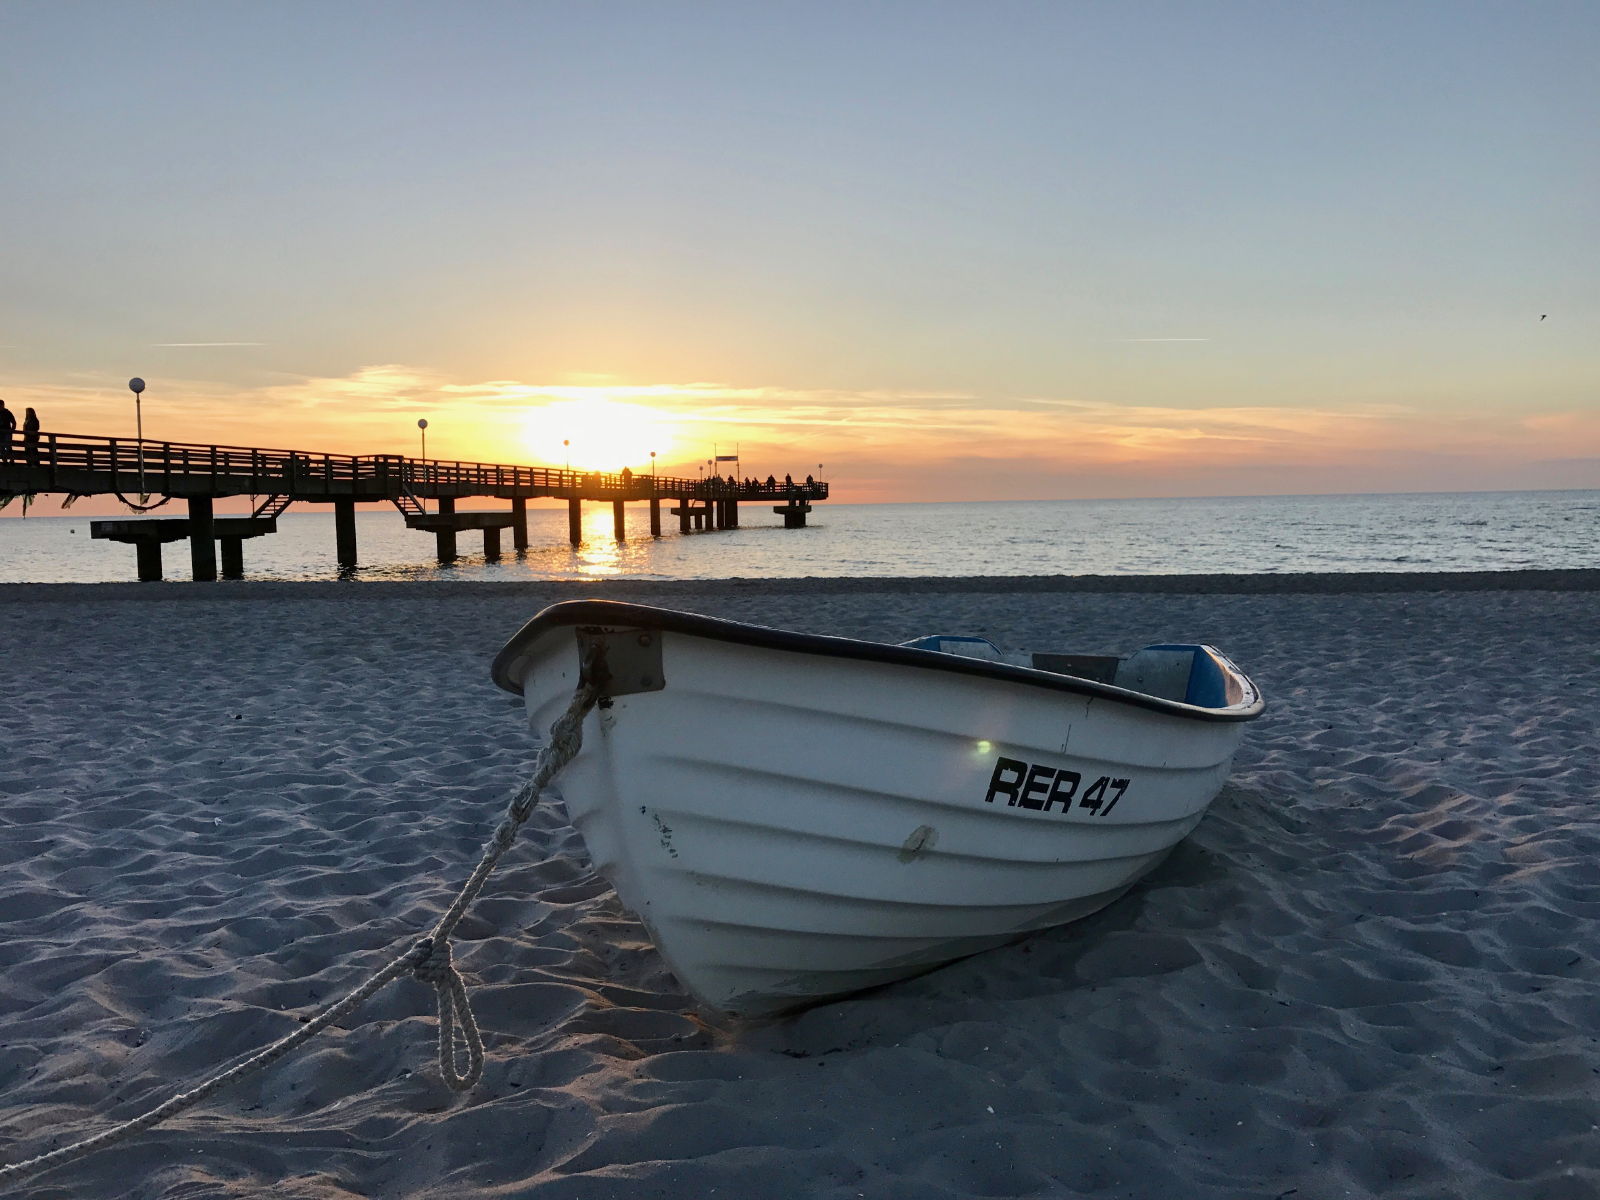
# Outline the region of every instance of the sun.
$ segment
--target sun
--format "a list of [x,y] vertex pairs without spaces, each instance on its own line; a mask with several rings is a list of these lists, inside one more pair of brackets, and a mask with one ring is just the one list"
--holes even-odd
[[636,472],[649,470],[652,450],[663,463],[672,451],[674,439],[669,425],[652,409],[595,395],[553,401],[527,409],[522,421],[522,445],[534,461],[575,470],[615,472],[627,466]]

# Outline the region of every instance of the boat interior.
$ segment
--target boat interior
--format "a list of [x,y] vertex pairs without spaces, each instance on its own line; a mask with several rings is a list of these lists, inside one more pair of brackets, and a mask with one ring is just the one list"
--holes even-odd
[[1204,646],[1168,644],[1147,647],[1127,656],[1093,654],[1036,652],[1031,654],[1007,655],[987,639],[966,635],[934,635],[903,643],[907,646],[989,661],[1004,662],[1111,685],[1147,695],[1208,708],[1221,708],[1229,705],[1227,680],[1223,667]]

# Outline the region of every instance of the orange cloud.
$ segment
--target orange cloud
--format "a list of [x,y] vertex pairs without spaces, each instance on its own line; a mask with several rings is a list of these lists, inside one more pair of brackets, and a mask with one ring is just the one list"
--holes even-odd
[[[820,462],[843,500],[965,499],[1560,486],[1600,486],[1591,462],[1600,457],[1600,415],[1588,412],[1446,412],[1439,403],[1190,406],[1110,403],[1084,398],[738,386],[709,382],[635,384],[592,375],[540,384],[507,379],[464,382],[425,368],[393,363],[367,366],[346,376],[297,378],[228,392],[202,380],[156,380],[143,399],[147,438],[351,453],[416,453],[416,417],[427,417],[429,456],[450,459],[561,464],[565,453],[577,467],[644,467],[655,448],[662,473],[691,473],[714,452],[739,447],[745,474],[809,474]],[[37,405],[49,429],[123,436],[132,433],[132,403],[124,381],[89,377],[46,387],[3,387],[11,406]],[[1561,463],[1553,474],[1538,464]]]

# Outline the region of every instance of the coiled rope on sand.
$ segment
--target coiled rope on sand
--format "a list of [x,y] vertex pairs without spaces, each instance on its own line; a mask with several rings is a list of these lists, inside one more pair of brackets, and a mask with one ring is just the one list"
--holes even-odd
[[[483,1044],[462,977],[454,965],[448,939],[536,804],[541,791],[575,757],[582,745],[582,721],[601,696],[587,669],[567,709],[551,726],[549,742],[539,755],[533,777],[510,800],[504,817],[485,846],[478,865],[431,932],[340,1000],[325,1007],[293,1033],[133,1119],[56,1150],[0,1168],[0,1186],[11,1184],[112,1146],[187,1109],[221,1089],[269,1066],[351,1011],[395,979],[408,972],[435,989],[439,1008],[439,1068],[444,1081],[453,1091],[464,1092],[479,1082],[484,1066]],[[458,1071],[456,1043],[458,1034],[467,1054],[466,1071]]]

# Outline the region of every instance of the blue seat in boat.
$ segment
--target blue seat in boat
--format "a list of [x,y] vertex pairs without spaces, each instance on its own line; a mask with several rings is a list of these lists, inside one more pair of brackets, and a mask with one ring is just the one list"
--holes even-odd
[[1197,645],[1162,644],[1147,649],[1170,651],[1187,651],[1193,655],[1184,702],[1199,707],[1222,708],[1228,705],[1225,675],[1220,665],[1205,648]]

